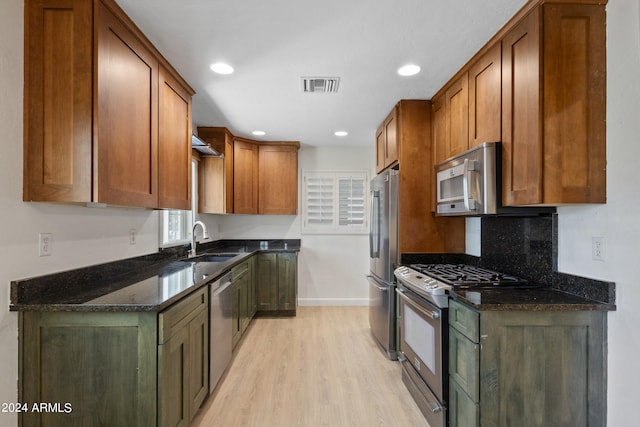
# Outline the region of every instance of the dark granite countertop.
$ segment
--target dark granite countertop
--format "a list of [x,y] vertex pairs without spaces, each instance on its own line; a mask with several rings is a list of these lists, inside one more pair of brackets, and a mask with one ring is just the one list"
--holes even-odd
[[155,254],[88,267],[27,279],[12,281],[10,311],[82,311],[87,312],[160,311],[191,293],[215,280],[253,254],[268,252],[298,252],[300,248],[300,240],[265,240],[261,241],[245,240],[222,240],[198,245],[198,255],[221,253],[232,253],[237,255],[221,262],[210,262],[202,258],[186,259],[186,248],[165,250]]
[[473,307],[482,311],[611,311],[616,309],[614,305],[588,299],[549,287],[539,287],[541,288],[511,289],[454,290],[450,292],[450,298]]

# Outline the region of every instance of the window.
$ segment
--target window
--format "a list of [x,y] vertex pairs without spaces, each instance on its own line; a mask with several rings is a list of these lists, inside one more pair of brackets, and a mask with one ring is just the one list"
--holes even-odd
[[192,185],[191,210],[165,210],[161,211],[160,224],[160,247],[166,247],[189,243],[191,241],[192,225],[195,220],[195,214],[197,211],[197,173],[198,165],[197,160],[192,159]]
[[302,234],[368,234],[368,193],[367,189],[368,183],[368,176],[366,172],[337,172],[303,171]]

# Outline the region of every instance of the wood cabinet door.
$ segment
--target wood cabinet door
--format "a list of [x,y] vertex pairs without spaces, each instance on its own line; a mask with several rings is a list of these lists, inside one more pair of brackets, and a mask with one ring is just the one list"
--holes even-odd
[[384,154],[385,162],[385,168],[397,162],[398,158],[399,143],[398,136],[398,108],[394,107],[389,116],[384,120],[385,144],[385,150]]
[[103,203],[154,208],[158,206],[158,182],[157,178],[158,150],[158,62],[151,52],[147,50],[136,36],[117,18],[112,14],[102,2],[98,2],[98,47],[97,111],[96,118],[97,138],[94,142],[94,200]]
[[224,156],[222,157],[201,157],[198,170],[199,184],[198,190],[199,194],[199,213],[233,213],[233,138],[226,128],[216,127],[198,127],[198,136]]
[[183,86],[162,67],[160,66],[158,99],[159,103],[158,158],[158,207],[175,209],[190,210],[191,206],[191,95]]
[[606,96],[606,18],[604,5],[544,4],[544,63],[543,67],[544,89],[544,143],[543,202],[548,204],[571,203],[606,203]]
[[505,426],[527,425],[548,426],[606,426],[606,312],[597,311],[539,312],[494,311],[481,313],[480,425]]
[[475,147],[485,142],[501,142],[501,98],[502,86],[501,76],[502,72],[501,59],[502,53],[501,44],[498,42],[471,66],[468,73],[469,87],[469,148]]
[[20,391],[21,401],[31,404],[39,402],[69,402],[73,405],[71,413],[30,411],[20,414],[22,426],[76,426],[97,425],[128,426],[156,426],[157,397],[156,390],[157,360],[157,315],[151,312],[139,313],[21,312],[20,333]]
[[379,173],[383,171],[385,167],[385,153],[386,149],[385,145],[386,145],[385,137],[384,124],[377,129],[376,136],[376,172]]
[[257,271],[258,282],[256,286],[257,311],[273,311],[278,309],[278,284],[277,255],[274,253],[262,253],[257,256]]
[[258,147],[256,144],[244,141],[234,140],[233,148],[234,156],[234,188],[233,192],[234,200],[234,213],[239,214],[258,214]]
[[508,32],[502,40],[502,97],[503,195],[503,205],[508,206],[535,204],[542,203],[542,160],[540,78],[540,8],[535,8],[519,23]]
[[172,335],[170,339],[163,344],[158,346],[159,374],[159,388],[158,393],[160,406],[159,410],[160,414],[159,426],[164,427],[187,427],[190,421],[189,410],[190,399],[189,394],[189,368],[189,327],[183,327]]
[[448,405],[449,427],[461,427],[480,426],[480,405],[472,400],[458,384],[450,376],[449,383],[449,400]]
[[298,150],[297,146],[277,145],[259,145],[259,174],[258,181],[259,185],[258,198],[259,205],[258,214],[284,214],[293,215],[297,213],[298,197]]
[[232,296],[233,300],[232,307],[232,319],[233,323],[232,340],[234,349],[240,339],[242,331],[241,327],[240,312],[240,285],[238,281],[234,280],[232,286]]
[[92,73],[93,53],[92,36],[92,2],[69,0],[54,4],[32,1],[25,2],[25,20],[26,24],[25,43],[24,142],[23,200],[30,201],[89,202],[92,197],[91,177],[92,123]]
[[189,421],[191,421],[207,396],[209,391],[209,313],[207,309],[201,311],[189,324],[189,339],[188,343],[189,359],[188,383],[189,397]]
[[444,95],[443,95],[433,99],[432,103],[433,119],[433,161],[434,165],[440,163],[445,160],[448,156],[449,149],[448,148],[446,126],[446,104]]
[[468,149],[468,135],[469,109],[468,104],[469,100],[468,95],[468,74],[464,73],[461,77],[450,86],[446,91],[445,97],[446,105],[446,123],[447,135],[448,153],[445,153],[447,158],[462,153]]
[[277,255],[277,274],[278,285],[277,287],[278,301],[277,310],[295,310],[297,306],[297,253],[281,253]]
[[248,290],[249,319],[252,319],[255,315],[257,309],[256,296],[256,278],[257,274],[256,261],[256,257],[254,256],[249,259],[248,264],[249,270],[249,274],[248,283],[249,281]]
[[219,214],[226,213],[225,208],[225,158],[219,157],[202,157],[198,163],[198,213],[210,213]]

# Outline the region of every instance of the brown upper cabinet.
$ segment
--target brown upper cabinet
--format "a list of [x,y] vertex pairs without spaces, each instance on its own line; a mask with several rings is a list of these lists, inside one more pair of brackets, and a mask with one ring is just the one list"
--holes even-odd
[[191,121],[191,95],[164,67],[160,67],[159,105],[158,162],[158,193],[159,197],[158,204],[160,208],[170,208],[186,210],[191,210],[191,145],[184,140],[190,141],[192,132]]
[[432,129],[433,119],[431,102],[424,100],[401,100],[394,107],[388,117],[393,117],[395,137],[397,144],[397,163],[400,169],[398,222],[399,250],[402,253],[420,252],[425,253],[459,253],[465,251],[465,218],[435,217],[432,213],[431,205],[432,193],[435,189],[433,169],[433,152]]
[[485,142],[502,141],[502,204],[508,206],[549,205],[606,202],[606,30],[605,1],[583,0],[566,3],[556,0],[531,0],[459,71],[433,97],[433,119],[434,163],[439,163],[452,156]]
[[257,143],[235,137],[233,146],[234,158],[234,213],[239,214],[258,214],[258,186],[259,148]]
[[223,156],[219,157],[210,157],[204,156],[200,158],[198,169],[198,176],[199,182],[198,189],[199,195],[198,200],[199,204],[198,211],[202,213],[233,214],[233,174],[234,170],[233,155],[233,136],[225,127],[198,127],[198,136]]
[[447,158],[462,153],[468,149],[468,123],[469,103],[468,80],[467,72],[460,77],[445,91],[445,118],[446,124],[445,153]]
[[502,116],[503,166],[503,204],[509,206],[532,205],[551,205],[581,203],[606,203],[606,29],[605,4],[556,4],[548,3],[534,9],[503,37]]
[[469,148],[468,138],[469,114],[469,102],[468,77],[466,72],[465,72],[436,96],[432,105],[434,116],[433,138],[434,142],[433,160],[434,164],[440,163],[448,158],[463,152]]
[[485,142],[496,142],[501,141],[501,90],[502,86],[501,75],[501,59],[502,55],[500,42],[496,44],[470,66],[468,73],[469,94],[468,143],[468,149],[473,148]]
[[25,5],[25,95],[24,176],[23,197],[24,201],[48,201],[81,203],[92,202],[139,207],[188,209],[190,201],[190,169],[191,97],[194,92],[118,6],[111,0],[84,0],[38,1],[26,0]]
[[259,144],[259,169],[258,188],[259,214],[296,214],[298,203],[297,179],[298,161],[298,146],[290,144]]
[[393,109],[385,119],[376,132],[376,170],[378,173],[385,169],[398,163],[398,151],[397,126],[397,114],[396,109]]
[[433,153],[433,161],[434,165],[443,161],[449,157],[449,150],[447,141],[446,122],[446,108],[445,95],[443,92],[441,95],[435,96],[432,101],[432,110],[433,114],[432,123]]
[[220,158],[212,157],[201,157],[199,165],[199,212],[204,213],[269,214],[280,214],[293,215],[297,214],[298,196],[298,152],[300,144],[296,142],[264,142],[233,136],[225,127],[198,127],[198,135],[224,156]]

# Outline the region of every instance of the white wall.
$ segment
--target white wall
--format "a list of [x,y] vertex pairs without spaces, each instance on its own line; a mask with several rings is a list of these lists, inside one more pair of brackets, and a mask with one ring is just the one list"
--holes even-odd
[[[302,247],[299,256],[298,292],[300,305],[368,305],[368,288],[365,276],[369,270],[368,247],[368,235],[333,236],[329,235],[301,235],[301,216],[200,215],[200,219],[206,223],[209,229],[217,233],[214,238],[244,239],[280,238],[301,239]],[[303,147],[299,151],[299,170],[322,170],[326,171],[355,170],[368,171],[370,177],[374,174],[375,152],[372,148]],[[298,212],[301,212],[300,196]]]

